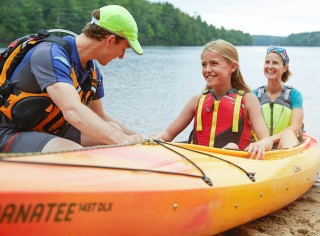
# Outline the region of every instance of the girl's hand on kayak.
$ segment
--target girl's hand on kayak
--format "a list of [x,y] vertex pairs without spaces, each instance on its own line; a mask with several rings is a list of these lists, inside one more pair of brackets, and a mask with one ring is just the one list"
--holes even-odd
[[270,150],[271,150],[273,144],[272,139],[269,138],[265,138],[263,139],[253,143],[250,143],[248,147],[245,150],[249,152],[250,156],[250,159],[254,159],[261,160],[263,159],[265,155],[265,151]]
[[155,140],[159,140],[163,142],[167,142],[166,141],[163,137],[163,133],[159,133],[157,134],[148,135],[150,136],[147,138]]

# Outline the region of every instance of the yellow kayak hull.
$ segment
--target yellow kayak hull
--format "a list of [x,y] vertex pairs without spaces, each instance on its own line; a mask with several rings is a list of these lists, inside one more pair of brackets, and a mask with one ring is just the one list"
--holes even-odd
[[320,154],[318,141],[306,135],[304,143],[292,149],[268,151],[264,160],[250,160],[247,153],[242,151],[226,150],[179,143],[164,143],[153,145],[140,144],[123,146],[98,147],[79,151],[31,155],[1,156],[0,165],[0,235],[157,235],[214,235],[271,213],[289,204],[305,193],[312,187],[320,168]]

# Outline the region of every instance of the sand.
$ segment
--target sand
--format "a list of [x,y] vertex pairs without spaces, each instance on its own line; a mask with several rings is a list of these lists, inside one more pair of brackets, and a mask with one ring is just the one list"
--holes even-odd
[[221,236],[290,236],[294,235],[320,236],[320,183],[313,187],[304,195],[294,202],[278,211],[257,220],[238,227],[218,235]]

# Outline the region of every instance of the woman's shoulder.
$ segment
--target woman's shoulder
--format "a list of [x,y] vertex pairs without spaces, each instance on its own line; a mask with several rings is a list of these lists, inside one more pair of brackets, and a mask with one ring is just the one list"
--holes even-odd
[[292,105],[292,109],[297,108],[302,108],[303,106],[303,97],[301,92],[297,89],[291,86],[285,86],[290,89],[291,89],[290,96],[291,103]]
[[303,94],[300,92],[301,91],[295,88],[292,88],[292,93],[299,94]]
[[291,96],[295,97],[298,96],[302,96],[302,94],[298,89],[294,87],[289,85],[285,85],[286,90],[287,89],[290,89],[291,90],[290,95]]

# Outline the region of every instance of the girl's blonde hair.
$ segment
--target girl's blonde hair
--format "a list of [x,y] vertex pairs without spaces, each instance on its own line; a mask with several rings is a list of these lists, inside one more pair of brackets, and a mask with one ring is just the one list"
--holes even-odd
[[[238,65],[235,71],[232,73],[231,78],[231,84],[233,88],[247,92],[251,92],[251,90],[247,84],[246,84],[240,71],[239,63],[238,54],[237,50],[234,45],[224,40],[220,39],[209,42],[205,45],[201,55],[201,58],[205,52],[210,51],[218,54],[223,57],[230,63],[234,62]],[[206,90],[210,89],[207,85]]]

